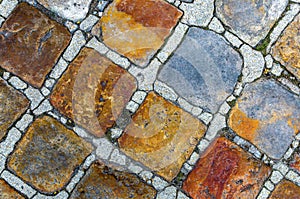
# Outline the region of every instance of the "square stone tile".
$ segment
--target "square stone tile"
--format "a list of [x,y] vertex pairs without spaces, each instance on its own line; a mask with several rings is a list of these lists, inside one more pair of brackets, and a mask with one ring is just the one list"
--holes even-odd
[[242,60],[239,54],[219,35],[213,32],[194,27],[191,27],[188,31],[182,43],[169,60],[163,67],[159,74],[158,79],[174,89],[179,95],[195,105],[201,107],[207,111],[214,113],[219,109],[219,107],[232,92],[240,74],[242,66]]
[[0,139],[2,139],[5,134],[10,126],[25,112],[29,105],[29,101],[24,95],[7,84],[4,80],[0,78]]
[[247,43],[253,46],[257,45],[261,40],[265,38],[272,27],[278,19],[287,6],[288,0],[224,0],[216,0],[216,14],[231,30],[234,33]]
[[[1,178],[0,183],[0,198],[3,199],[26,199],[21,195],[3,180]],[[0,2],[1,4],[1,0]]]
[[153,92],[150,92],[138,110],[133,117],[131,122],[124,131],[124,133],[118,141],[122,151],[137,161],[139,161],[168,180],[171,181],[178,173],[183,163],[189,158],[200,138],[204,135],[206,128],[201,122],[186,112],[159,96]]
[[240,198],[255,199],[262,185],[270,173],[271,169],[252,157],[251,155],[245,152],[235,144],[223,137],[220,137],[215,140],[206,150],[201,156],[195,167],[184,182],[183,185],[183,189],[193,198],[201,199],[214,198],[222,199],[229,198]]
[[101,31],[102,38],[105,44],[119,53],[127,57],[137,65],[144,66],[148,63],[150,59],[163,44],[165,39],[167,38],[171,31],[178,21],[182,14],[182,12],[164,0],[116,0],[111,3],[105,11],[99,23],[94,28],[93,33],[99,36]]
[[35,120],[33,124],[29,128],[25,135],[17,145],[15,152],[9,157],[8,164],[8,168],[25,181],[34,187],[43,192],[51,193],[60,190],[70,179],[74,171],[92,151],[92,146],[76,135],[73,131],[69,130],[56,120],[53,118],[46,115]]
[[112,127],[114,123],[130,99],[131,96],[136,89],[136,83],[135,78],[122,68],[114,64],[94,50],[89,48],[84,48],[73,62],[69,66],[67,70],[55,87],[51,97],[51,102],[53,106],[66,116],[72,119],[77,123],[88,130],[93,134],[99,137],[103,136],[108,128]]
[[106,166],[99,162],[97,162],[92,164],[92,165],[85,176],[75,188],[75,189],[71,195],[70,199],[92,199],[101,198],[105,199],[116,198],[133,198],[154,199],[156,194],[156,190],[155,189],[139,180],[136,176],[125,171],[121,171],[115,170]]
[[283,180],[275,189],[269,198],[270,199],[286,199],[284,198],[291,199],[299,199],[300,197],[300,187],[299,187],[291,182],[286,180]]
[[55,64],[61,54],[68,44],[71,38],[70,34],[66,28],[54,21],[50,19],[40,11],[26,3],[20,3],[4,23],[0,29],[0,66],[18,76],[35,87],[41,87],[45,79],[45,77],[50,71]]
[[263,79],[260,80],[245,86],[243,93],[230,113],[229,120],[229,125],[238,135],[251,142],[273,159],[280,159],[285,153],[292,141],[294,136],[300,131],[300,98],[287,90],[273,80]]
[[288,70],[294,74],[299,80],[300,78],[300,26],[300,14],[298,14],[295,18],[293,22],[285,29],[282,35],[276,43],[274,47],[272,49],[272,56],[282,64],[286,66]]

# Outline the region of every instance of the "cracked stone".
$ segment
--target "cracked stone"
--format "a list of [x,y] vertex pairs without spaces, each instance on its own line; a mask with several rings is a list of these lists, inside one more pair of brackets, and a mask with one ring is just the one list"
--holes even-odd
[[65,186],[72,176],[73,172],[84,160],[92,150],[92,146],[84,141],[76,135],[73,131],[69,130],[60,123],[51,117],[47,116],[36,119],[34,122],[29,128],[25,135],[17,145],[15,152],[9,157],[8,164],[9,168],[26,182],[43,192],[51,193],[59,190]]
[[190,28],[186,36],[181,45],[163,68],[158,76],[159,80],[171,87],[182,97],[194,105],[202,107],[205,111],[216,112],[220,106],[233,91],[235,85],[241,70],[242,64],[242,60],[238,53],[219,35],[211,31],[203,30],[199,28]]
[[84,48],[73,62],[69,66],[67,70],[56,85],[51,96],[51,104],[61,112],[61,113],[70,118],[96,136],[99,137],[103,136],[108,128],[111,128],[136,89],[136,80],[127,71],[114,64],[94,50],[89,48]]
[[193,198],[205,199],[208,198],[255,198],[264,182],[271,172],[271,169],[255,159],[236,145],[225,138],[222,137],[215,140],[206,151],[202,154],[200,159],[183,184],[183,189]]
[[270,199],[280,199],[284,198],[295,199],[299,198],[300,192],[300,188],[296,185],[289,181],[285,180],[283,180],[275,189],[272,194],[271,193]]
[[41,87],[47,74],[49,73],[61,54],[68,44],[71,38],[70,34],[66,28],[54,21],[50,19],[44,14],[35,8],[25,3],[21,3],[17,7],[4,23],[0,30],[0,66],[18,76],[25,81],[36,87]]
[[122,151],[137,161],[139,161],[166,179],[170,181],[178,174],[182,165],[191,155],[199,140],[203,135],[206,129],[205,125],[191,115],[159,96],[153,92],[150,92],[140,107],[134,115],[131,122],[124,131],[124,134],[119,139],[119,144]]
[[181,16],[182,12],[167,2],[160,0],[117,0],[112,2],[105,11],[99,23],[94,27],[93,32],[96,35],[100,36],[100,29],[102,30],[101,35],[102,33],[103,42],[108,46],[119,53],[127,57],[135,63],[143,67],[146,65],[159,48],[163,45],[164,41],[169,35]]
[[122,171],[118,171],[108,167],[99,162],[95,162],[91,167],[87,172],[87,173],[76,187],[72,194],[70,198],[73,199],[81,199],[104,198],[141,198],[150,199],[155,198],[156,193],[155,189],[150,186],[145,184],[138,179],[135,175]]
[[29,106],[29,101],[24,95],[7,84],[4,80],[0,78],[0,131],[0,140],[3,138],[7,131],[11,126],[26,110]]
[[7,199],[23,199],[25,198],[21,195],[11,187],[3,180],[1,178],[0,183],[0,198]]
[[231,110],[229,118],[229,125],[238,135],[251,142],[273,159],[280,159],[285,153],[292,141],[294,136],[300,131],[300,102],[299,98],[288,91],[273,80],[261,79],[245,86],[242,96],[237,101],[235,107]]

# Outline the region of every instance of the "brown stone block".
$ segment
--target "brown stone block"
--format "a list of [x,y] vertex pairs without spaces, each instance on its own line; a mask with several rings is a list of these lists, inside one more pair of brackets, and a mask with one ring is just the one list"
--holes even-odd
[[300,197],[300,187],[299,187],[291,182],[286,180],[281,181],[279,184],[275,189],[272,194],[271,193],[270,199],[299,199]]
[[0,182],[0,198],[3,199],[24,199],[24,197],[18,193],[18,192],[8,185],[5,181],[1,179]]

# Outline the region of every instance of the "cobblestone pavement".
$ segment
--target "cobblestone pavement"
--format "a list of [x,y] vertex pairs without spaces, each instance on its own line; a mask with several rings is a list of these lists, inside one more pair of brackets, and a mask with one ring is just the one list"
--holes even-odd
[[300,199],[300,0],[91,0],[0,0],[0,198],[67,199],[155,198],[162,199],[267,199]]

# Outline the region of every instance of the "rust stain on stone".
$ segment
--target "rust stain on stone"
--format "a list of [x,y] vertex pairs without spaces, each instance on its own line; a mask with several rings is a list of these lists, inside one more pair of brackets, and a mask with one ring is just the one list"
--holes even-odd
[[92,164],[91,168],[88,170],[86,175],[76,187],[72,194],[70,198],[75,199],[80,199],[103,198],[137,198],[150,199],[155,198],[156,190],[150,186],[145,184],[138,179],[135,175],[128,173],[124,171],[118,171],[108,167],[99,162],[97,162]]
[[190,194],[192,198],[199,199],[216,198],[214,199],[237,198],[255,198],[258,193],[261,186],[272,170],[253,158],[237,146],[225,138],[221,137],[214,141],[208,149],[202,154],[200,159],[183,184],[183,189]]
[[299,187],[291,182],[287,181],[288,180],[283,180],[283,181],[279,183],[279,184],[275,189],[272,194],[271,193],[270,199],[286,199],[284,198],[293,199],[299,199],[300,197],[300,187]]
[[43,116],[43,117],[36,119],[17,146],[15,152],[9,157],[8,164],[8,168],[25,181],[41,191],[51,193],[58,191],[65,186],[70,179],[74,171],[92,151],[92,146],[77,136],[73,131],[69,130],[60,123],[51,117],[47,116]]
[[[11,187],[3,180],[1,178],[0,183],[0,198],[3,199],[26,199],[21,195],[15,190]],[[1,4],[1,0],[0,2]]]
[[61,54],[68,44],[71,38],[70,34],[66,28],[51,19],[35,8],[25,3],[20,3],[4,23],[0,29],[0,66],[15,74],[35,87],[41,87],[44,81],[46,76],[54,65]]
[[29,105],[29,101],[28,100],[24,95],[7,84],[4,80],[0,78],[0,139],[2,139],[9,127],[25,112]]
[[177,175],[183,163],[188,159],[199,140],[203,135],[206,129],[206,127],[198,120],[194,118],[188,113],[177,107],[164,99],[153,92],[150,92],[141,106],[133,117],[132,121],[127,127],[119,141],[122,151],[134,159],[141,162],[165,178],[170,181]]
[[99,137],[103,136],[108,128],[112,127],[118,117],[133,93],[136,89],[136,80],[127,71],[114,64],[94,50],[85,47],[80,53],[76,59],[72,62],[67,70],[55,87],[51,97],[51,104],[66,116],[72,119],[77,123],[88,130],[93,134]]

